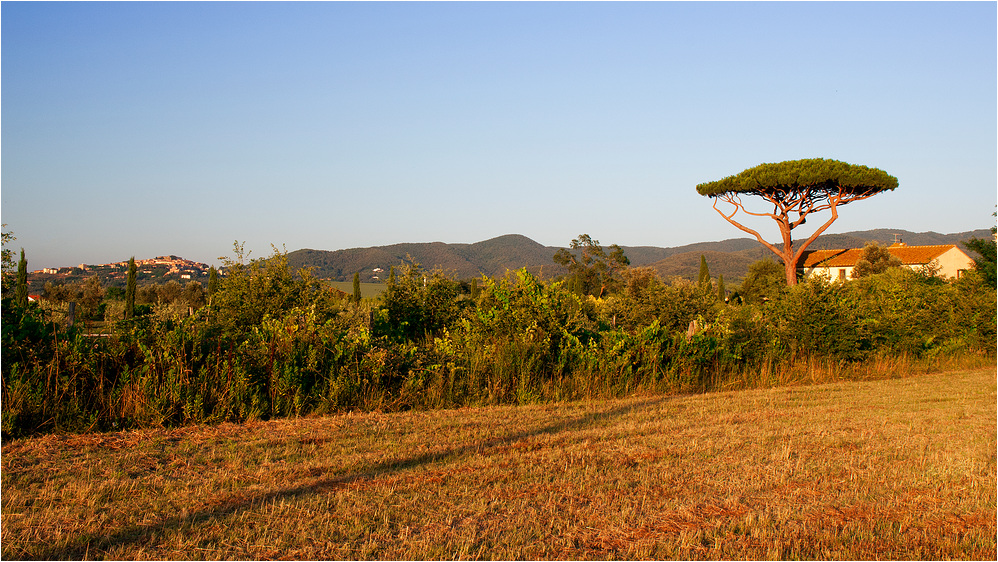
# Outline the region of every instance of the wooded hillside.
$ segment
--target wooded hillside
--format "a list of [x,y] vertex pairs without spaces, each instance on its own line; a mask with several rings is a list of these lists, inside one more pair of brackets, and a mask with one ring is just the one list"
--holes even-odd
[[[428,269],[439,269],[460,279],[482,276],[498,276],[523,267],[546,279],[566,273],[564,269],[553,261],[553,256],[559,248],[542,245],[523,235],[511,234],[471,244],[423,243],[403,243],[386,246],[331,251],[310,249],[297,250],[288,254],[289,263],[293,268],[314,267],[317,277],[339,281],[349,281],[357,271],[364,282],[387,279],[389,267],[417,263]],[[760,259],[774,257],[754,239],[737,238],[715,242],[705,242],[675,247],[627,246],[623,248],[633,267],[650,267],[663,277],[677,276],[691,280],[697,279],[701,254],[706,257],[712,276],[723,275],[728,282],[737,282],[743,278],[750,264]],[[941,234],[933,232],[916,233],[897,229],[877,229],[820,236],[811,247],[815,249],[860,248],[870,241],[886,244],[894,243],[896,233],[909,245],[959,244],[973,237],[986,238],[991,234],[985,229],[953,234]],[[606,245],[612,244],[613,240],[600,240]]]

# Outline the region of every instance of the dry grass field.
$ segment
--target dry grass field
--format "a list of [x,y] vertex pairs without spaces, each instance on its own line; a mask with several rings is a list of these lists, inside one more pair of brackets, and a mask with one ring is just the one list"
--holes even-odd
[[996,371],[992,368],[868,382],[852,382],[699,395],[635,397],[617,401],[389,414],[360,414],[205,427],[35,438],[4,443],[2,450],[2,558],[7,559],[636,559],[996,559]]

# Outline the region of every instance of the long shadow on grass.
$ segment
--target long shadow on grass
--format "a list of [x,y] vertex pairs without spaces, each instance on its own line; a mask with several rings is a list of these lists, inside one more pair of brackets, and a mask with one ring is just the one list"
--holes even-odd
[[192,528],[211,521],[229,516],[254,505],[262,505],[272,501],[295,498],[337,490],[359,480],[366,480],[389,474],[412,469],[446,459],[456,459],[467,454],[482,454],[534,436],[580,430],[617,417],[667,401],[669,397],[653,397],[602,412],[597,412],[534,429],[530,429],[458,447],[423,454],[407,458],[386,461],[352,473],[330,478],[322,478],[306,484],[248,497],[233,496],[202,510],[190,514],[166,518],[154,524],[129,526],[110,534],[85,534],[71,540],[69,544],[45,550],[30,558],[47,560],[76,559],[100,557],[108,550],[117,546],[145,543],[167,531],[183,528]]

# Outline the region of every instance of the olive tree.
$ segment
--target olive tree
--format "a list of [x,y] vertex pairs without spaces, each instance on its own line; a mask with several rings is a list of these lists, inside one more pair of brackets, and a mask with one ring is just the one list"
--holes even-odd
[[[743,231],[752,235],[762,244],[783,260],[787,285],[795,285],[797,265],[807,247],[837,219],[839,206],[871,197],[879,193],[898,188],[898,179],[881,170],[834,160],[818,158],[762,164],[721,180],[698,184],[697,192],[714,199],[713,208],[731,224]],[[739,223],[733,218],[739,211],[753,217],[767,217],[777,222],[782,238],[782,245],[767,242],[758,232]],[[793,229],[804,224],[807,216],[820,211],[830,211],[831,217],[795,249],[792,233]],[[771,210],[748,210],[742,200],[742,195],[752,195],[763,199]],[[718,208],[720,201],[731,206],[725,209]]]
[[106,306],[103,301],[106,295],[106,290],[103,286],[100,279],[97,275],[93,275],[85,280],[79,287],[76,297],[81,310],[80,317],[85,320],[102,320]]
[[615,244],[608,246],[611,251],[608,255],[598,241],[593,239],[587,234],[583,234],[571,241],[570,250],[563,248],[558,250],[553,257],[554,262],[568,269],[572,286],[581,294],[602,297],[607,289],[619,284],[621,273],[630,263],[622,248]]
[[889,252],[888,248],[881,246],[875,242],[871,242],[864,247],[861,257],[857,261],[851,275],[854,278],[860,278],[881,273],[892,267],[900,267],[903,265],[901,260]]

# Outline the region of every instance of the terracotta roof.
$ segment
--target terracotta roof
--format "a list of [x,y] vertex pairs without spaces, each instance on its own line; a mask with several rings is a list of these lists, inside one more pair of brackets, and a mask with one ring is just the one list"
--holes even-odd
[[[862,256],[863,249],[838,249],[834,250],[817,250],[804,253],[801,267],[807,268],[816,267],[854,267],[856,263]],[[904,265],[919,265],[926,264],[937,258],[946,252],[957,247],[953,245],[911,246],[902,245],[893,245],[887,248],[890,253],[901,260]]]
[[853,267],[863,251],[858,249],[847,250],[840,249],[836,250],[818,250],[805,252],[801,263],[801,267],[808,268],[819,266],[826,267]]

